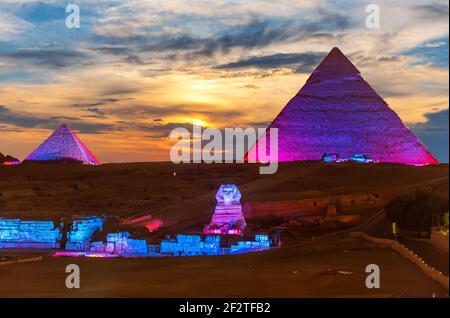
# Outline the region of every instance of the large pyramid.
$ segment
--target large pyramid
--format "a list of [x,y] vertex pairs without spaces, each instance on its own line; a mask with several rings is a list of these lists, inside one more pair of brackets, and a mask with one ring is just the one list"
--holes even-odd
[[[359,71],[338,48],[333,48],[330,52],[313,72],[305,84],[281,111],[268,128],[278,128],[279,147],[278,156],[278,162],[305,160],[321,160],[324,154],[337,154],[341,158],[349,158],[356,154],[362,154],[370,157],[375,161],[417,165],[438,163],[435,157],[429,152],[412,132],[404,125],[399,117],[362,77]],[[247,159],[258,160],[257,151],[258,141],[250,150],[247,155]],[[269,146],[267,141],[266,152],[269,153]],[[268,138],[269,130],[265,130]]]
[[54,161],[63,160],[78,161],[87,164],[98,164],[100,163],[92,153],[86,146],[67,125],[63,124],[49,137],[30,154],[24,161]]

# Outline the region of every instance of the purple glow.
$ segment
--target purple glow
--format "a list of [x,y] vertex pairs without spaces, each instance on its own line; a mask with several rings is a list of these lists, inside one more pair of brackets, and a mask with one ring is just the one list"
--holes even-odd
[[103,258],[114,258],[119,256],[114,254],[109,253],[95,252],[90,252],[70,251],[60,251],[53,253],[52,257],[53,256],[58,257],[82,257]]
[[228,184],[226,185],[221,185],[216,195],[217,204],[211,221],[209,225],[205,226],[203,233],[206,234],[228,234],[241,235],[246,226],[246,223],[243,214],[240,202],[241,194],[235,184]]
[[210,228],[206,227],[203,232],[205,234],[210,235],[208,234],[225,235],[242,235],[243,233],[244,232],[240,229],[234,228],[230,229],[224,228]]
[[1,164],[3,165],[17,165],[21,163],[20,161],[6,161]]
[[76,135],[72,130],[65,125],[63,125],[59,128],[30,154],[24,161],[41,161],[64,160],[75,160],[87,164],[91,164],[95,165],[100,163],[97,159],[80,139]]
[[[269,126],[266,132],[266,138],[269,138],[269,128],[278,128],[279,143],[278,148],[278,161],[322,160],[324,154],[336,154],[341,158],[350,158],[356,153],[364,153],[376,162],[389,162],[415,165],[420,164],[434,164],[438,163],[435,157],[427,150],[413,133],[404,125],[399,117],[371,87],[361,76],[359,71],[344,55],[338,48],[334,48],[318,66],[298,93],[287,104]],[[247,154],[246,159],[258,160],[257,142]],[[266,149],[267,154],[270,149],[268,143]]]

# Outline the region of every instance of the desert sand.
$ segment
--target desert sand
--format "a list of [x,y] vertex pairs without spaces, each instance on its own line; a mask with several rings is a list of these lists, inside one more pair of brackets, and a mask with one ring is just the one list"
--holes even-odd
[[[429,278],[405,258],[388,249],[373,245],[344,233],[304,245],[313,236],[333,232],[333,228],[317,231],[309,228],[294,228],[282,235],[283,247],[264,252],[227,256],[177,257],[133,259],[56,258],[47,254],[41,262],[8,265],[0,267],[0,297],[270,297],[434,297],[448,297],[448,292]],[[368,194],[378,197],[386,194],[395,195],[421,186],[448,197],[448,164],[418,167],[389,164],[356,164],[350,163],[332,164],[304,162],[281,164],[276,175],[258,175],[258,165],[241,164],[227,165],[177,165],[170,163],[136,163],[93,166],[42,164],[26,164],[18,166],[0,166],[0,216],[36,219],[54,219],[75,214],[107,214],[125,216],[148,212],[163,219],[166,227],[176,233],[198,233],[209,221],[215,205],[215,192],[222,183],[236,183],[242,194],[241,202],[271,202],[310,199]],[[347,207],[338,212],[341,222],[347,229],[380,210],[379,205]],[[65,288],[65,266],[71,263],[80,264],[82,287],[78,291]],[[377,263],[381,270],[381,288],[377,290],[365,288],[365,265]]]

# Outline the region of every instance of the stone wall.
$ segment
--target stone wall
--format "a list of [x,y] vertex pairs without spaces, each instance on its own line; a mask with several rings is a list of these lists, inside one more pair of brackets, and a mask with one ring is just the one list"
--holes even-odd
[[148,251],[147,248],[147,244],[146,240],[132,239],[130,237],[130,233],[126,232],[121,232],[117,233],[109,233],[106,238],[107,242],[92,242],[90,245],[90,251],[95,252],[104,252],[111,253],[119,255],[146,255]]
[[178,256],[214,255],[218,255],[237,254],[263,250],[271,248],[271,242],[268,235],[255,235],[255,241],[242,241],[228,247],[221,247],[221,236],[213,236],[207,235],[203,241],[200,235],[177,235],[176,239],[169,239],[161,242],[160,253]]
[[231,254],[238,254],[264,250],[269,249],[271,246],[271,240],[270,240],[268,235],[256,235],[254,241],[243,241],[239,242],[236,244],[231,246],[230,249]]
[[372,237],[364,233],[360,232],[351,232],[350,234],[355,237],[359,237],[372,243],[386,245],[401,255],[405,257],[415,264],[428,276],[435,281],[439,282],[448,292],[449,288],[449,277],[446,276],[441,272],[434,268],[430,266],[419,256],[402,244],[395,240],[380,238]]
[[52,221],[23,221],[19,219],[6,219],[0,218],[0,248],[36,248],[47,249],[60,247],[58,242],[61,238],[61,233],[59,228],[56,228]]
[[288,217],[297,217],[323,213],[325,214],[327,206],[330,204],[336,204],[342,207],[363,207],[370,206],[375,207],[384,205],[388,200],[392,199],[395,195],[391,194],[378,195],[366,194],[357,194],[351,195],[329,197],[313,199],[274,201],[252,202],[244,203],[244,213],[246,218],[257,217],[261,217],[269,215]]
[[101,231],[102,230],[103,222],[102,218],[95,216],[87,217],[73,221],[71,231],[67,232],[67,237],[66,250],[89,250],[90,242],[92,241],[92,237],[94,233],[97,229]]

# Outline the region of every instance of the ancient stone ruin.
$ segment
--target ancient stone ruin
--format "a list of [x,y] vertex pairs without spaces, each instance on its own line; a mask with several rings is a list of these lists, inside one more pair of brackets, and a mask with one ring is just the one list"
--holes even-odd
[[91,164],[95,165],[100,163],[90,150],[87,147],[69,127],[63,124],[49,137],[30,154],[24,161],[69,161],[80,162],[84,164]]
[[[386,162],[416,165],[433,164],[438,163],[435,157],[430,153],[413,133],[404,125],[399,117],[362,77],[359,71],[338,48],[333,48],[325,58],[313,72],[305,84],[281,111],[266,130],[266,140],[269,140],[269,128],[278,128],[278,162],[292,161],[315,160],[336,161],[336,158],[352,160],[362,162]],[[258,160],[258,141],[248,152],[247,159]],[[266,154],[271,152],[267,142],[266,147]],[[334,158],[328,155],[333,154]]]
[[60,229],[51,221],[25,221],[18,219],[8,219],[0,218],[0,249],[18,249],[22,248],[27,249],[44,249],[59,248],[59,242],[62,236]]

